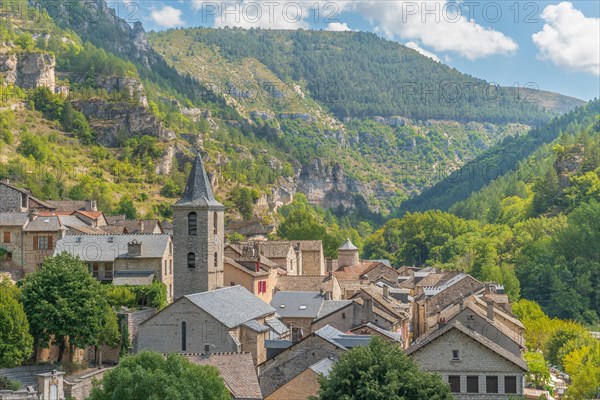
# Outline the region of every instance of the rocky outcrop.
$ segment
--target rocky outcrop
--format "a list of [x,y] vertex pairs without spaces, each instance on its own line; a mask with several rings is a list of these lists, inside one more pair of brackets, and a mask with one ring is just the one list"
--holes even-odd
[[148,108],[148,101],[144,91],[143,85],[141,81],[135,78],[131,77],[107,76],[98,76],[96,79],[96,84],[99,88],[104,89],[113,97],[118,96],[120,97],[124,96],[136,102],[144,108]]
[[141,106],[123,102],[110,102],[98,98],[89,100],[81,100],[73,102],[74,107],[81,111],[90,121],[90,125],[96,132],[98,142],[107,147],[118,147],[128,138],[146,135],[157,138],[162,141],[168,141],[176,138],[175,133],[169,129],[165,129],[155,116],[145,108]]
[[0,54],[0,76],[3,80],[5,85],[15,85],[27,89],[34,89],[40,87],[47,87],[54,91],[56,84],[55,69],[56,61],[54,56],[46,53],[37,52],[27,53],[16,53],[6,52]]
[[307,122],[311,122],[315,120],[315,119],[312,115],[305,113],[297,113],[289,114],[285,113],[283,114],[279,114],[279,118],[282,119],[294,119],[303,121]]
[[567,148],[564,154],[561,154],[554,163],[554,168],[557,173],[560,187],[564,189],[571,186],[571,182],[570,177],[580,171],[584,160],[585,147],[581,145],[574,145]]
[[372,118],[375,122],[393,127],[397,127],[406,125],[406,121],[407,120],[402,117],[398,116],[392,116],[388,118],[385,118],[380,116],[376,116]]

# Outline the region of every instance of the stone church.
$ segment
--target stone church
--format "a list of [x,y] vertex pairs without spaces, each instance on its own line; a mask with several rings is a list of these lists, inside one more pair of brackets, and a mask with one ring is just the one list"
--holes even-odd
[[174,299],[187,295],[208,291],[223,287],[224,222],[224,215],[225,207],[215,199],[214,193],[206,171],[204,167],[201,154],[198,152],[195,159],[183,196],[173,207],[173,220],[174,230],[173,235],[174,257]]

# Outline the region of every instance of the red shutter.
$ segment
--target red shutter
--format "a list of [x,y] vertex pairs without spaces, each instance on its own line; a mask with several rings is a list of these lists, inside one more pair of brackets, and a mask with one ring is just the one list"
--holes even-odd
[[35,236],[33,238],[33,248],[34,250],[38,250],[38,238],[39,237]]

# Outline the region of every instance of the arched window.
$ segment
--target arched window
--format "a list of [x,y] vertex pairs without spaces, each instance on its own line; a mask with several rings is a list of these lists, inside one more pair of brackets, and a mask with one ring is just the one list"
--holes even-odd
[[218,213],[216,212],[213,213],[213,218],[214,234],[217,234],[218,232]]
[[187,260],[188,268],[195,268],[196,266],[196,260],[195,253],[191,252],[189,252],[187,256]]
[[214,255],[214,267],[217,268],[218,264],[218,252],[215,252]]
[[188,235],[193,235],[193,236],[197,235],[197,214],[194,212],[190,212],[188,215]]
[[187,334],[186,330],[187,328],[186,323],[184,320],[181,324],[181,350],[182,352],[186,352],[187,350],[187,339],[186,341]]

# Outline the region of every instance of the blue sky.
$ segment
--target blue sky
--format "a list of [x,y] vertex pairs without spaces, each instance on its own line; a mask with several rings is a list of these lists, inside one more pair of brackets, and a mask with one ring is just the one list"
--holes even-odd
[[233,26],[281,29],[299,29],[358,30],[374,32],[383,37],[404,44],[463,72],[504,86],[537,87],[587,100],[600,96],[600,1],[556,1],[396,0],[349,0],[337,1],[315,0],[304,1],[284,0],[186,0],[125,2],[108,0],[109,6],[114,7],[119,15],[130,22],[141,21],[147,30],[160,30],[178,27],[218,27]]

